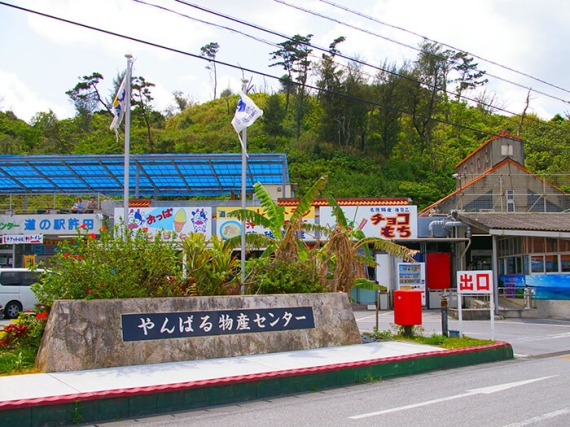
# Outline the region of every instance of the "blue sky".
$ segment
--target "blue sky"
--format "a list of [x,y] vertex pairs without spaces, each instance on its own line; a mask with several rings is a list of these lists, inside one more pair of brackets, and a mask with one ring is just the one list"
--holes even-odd
[[[411,46],[418,46],[423,36],[468,52],[481,58],[476,60],[481,68],[500,79],[491,76],[487,91],[503,109],[521,114],[529,86],[533,89],[529,111],[547,119],[570,111],[565,99],[570,99],[567,73],[570,51],[570,3],[560,0],[537,2],[533,0],[482,0],[466,3],[449,0],[335,0],[336,7],[323,0],[245,0],[238,2],[225,0],[187,1],[284,34],[314,34],[313,43],[325,48],[337,37],[343,35],[348,40],[338,46],[343,54],[379,66],[386,60],[401,65],[416,58],[417,52],[400,44],[310,14],[294,7],[300,7]],[[75,86],[80,77],[97,71],[105,77],[99,88],[104,96],[110,96],[113,78],[126,67],[125,53],[131,53],[135,57],[134,72],[157,85],[153,90],[155,108],[163,110],[174,103],[172,92],[178,89],[196,102],[209,101],[213,95],[208,71],[203,60],[171,52],[23,12],[0,4],[0,110],[13,110],[19,118],[30,121],[35,113],[52,109],[59,118],[71,117],[75,110],[64,93]],[[284,39],[215,16],[174,0],[143,0],[179,13],[162,10],[134,0],[1,0],[4,2],[199,55],[201,47],[211,42],[219,42],[218,60],[276,76],[284,73],[277,67],[269,68],[270,52],[276,48],[247,37],[188,19],[183,14],[239,29],[253,36],[278,44]],[[218,93],[229,86],[235,93],[239,88],[242,74],[239,69],[218,66]],[[274,80],[253,75],[253,84],[260,90],[269,91],[277,86]],[[391,25],[384,25],[345,11],[342,6]],[[507,70],[497,63],[530,76]],[[406,33],[393,27],[405,28]]]

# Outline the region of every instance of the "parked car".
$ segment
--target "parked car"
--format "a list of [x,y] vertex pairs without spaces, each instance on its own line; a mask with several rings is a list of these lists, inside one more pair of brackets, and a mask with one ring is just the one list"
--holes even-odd
[[34,310],[38,300],[31,290],[30,285],[37,282],[43,270],[39,269],[32,271],[26,268],[0,268],[0,306],[3,306],[3,312],[4,318],[11,319],[17,318],[20,311]]

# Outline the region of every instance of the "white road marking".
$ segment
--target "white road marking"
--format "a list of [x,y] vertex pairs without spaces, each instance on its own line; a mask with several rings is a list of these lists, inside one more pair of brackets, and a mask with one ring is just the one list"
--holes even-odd
[[541,415],[524,420],[520,422],[514,423],[509,424],[503,427],[522,427],[540,422],[541,421],[553,418],[570,413],[570,409],[565,409],[559,410]]
[[493,386],[470,390],[461,394],[438,399],[431,400],[389,409],[361,414],[349,417],[351,419],[359,419],[371,417],[420,407],[452,400],[458,399],[476,394],[489,394],[528,384],[547,379],[555,377],[556,376],[547,376],[549,377],[544,377],[510,383],[501,384]]

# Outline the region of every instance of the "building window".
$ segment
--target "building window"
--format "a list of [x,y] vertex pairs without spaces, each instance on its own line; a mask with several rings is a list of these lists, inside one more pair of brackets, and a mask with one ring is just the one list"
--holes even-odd
[[558,263],[558,255],[545,255],[545,268],[547,273],[552,272],[556,273],[559,272]]
[[561,257],[561,272],[570,272],[570,254],[562,254]]
[[523,270],[522,269],[522,257],[518,256],[516,257],[507,257],[506,260],[506,274],[509,275],[522,274]]
[[541,255],[530,256],[531,262],[531,273],[544,273],[544,257]]
[[499,275],[527,274],[570,273],[570,240],[540,237],[525,237],[521,238],[513,237],[506,237],[497,240],[497,250],[499,258]]

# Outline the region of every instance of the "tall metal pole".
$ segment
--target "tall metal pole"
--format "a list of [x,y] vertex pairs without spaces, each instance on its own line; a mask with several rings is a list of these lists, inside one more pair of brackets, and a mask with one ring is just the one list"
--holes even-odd
[[[242,131],[242,154],[241,199],[241,208],[246,209],[246,186],[247,172],[246,174],[247,166],[247,126]],[[246,242],[246,223],[244,218],[241,225],[241,295],[245,294],[245,280]],[[242,80],[242,92],[247,95],[247,90],[248,80]]]
[[128,223],[129,193],[129,180],[130,158],[130,130],[131,96],[131,77],[132,55],[126,53],[127,63],[127,67],[125,81],[125,90],[126,94],[125,107],[125,133],[124,156],[124,215],[123,219],[124,233],[124,238],[127,239]]

